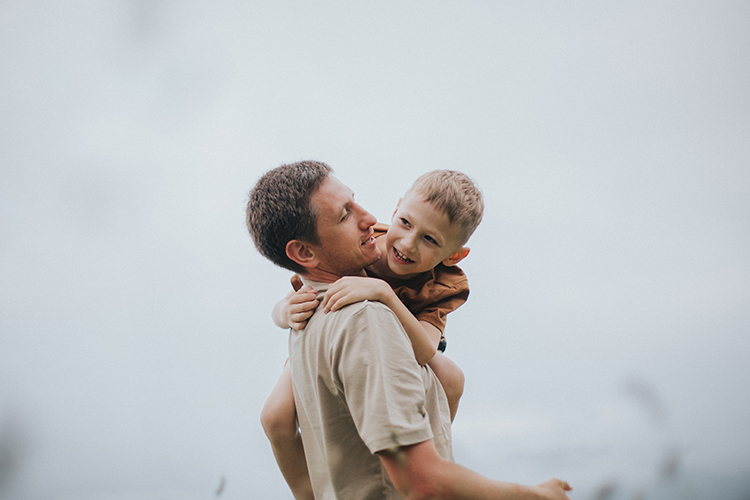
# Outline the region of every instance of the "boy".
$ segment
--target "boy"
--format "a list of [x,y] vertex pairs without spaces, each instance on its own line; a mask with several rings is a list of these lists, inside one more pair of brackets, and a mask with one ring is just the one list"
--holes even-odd
[[[448,170],[436,170],[423,175],[412,185],[397,206],[390,227],[380,224],[374,227],[377,245],[380,251],[380,259],[366,269],[369,277],[344,277],[329,287],[321,302],[311,287],[304,287],[288,295],[274,307],[273,316],[275,323],[282,328],[302,329],[319,304],[325,312],[336,310],[348,304],[365,300],[381,301],[395,313],[411,341],[415,356],[420,365],[429,364],[445,390],[453,420],[463,391],[464,377],[459,367],[442,353],[446,345],[443,333],[447,314],[465,302],[469,293],[466,277],[456,264],[468,255],[469,249],[463,246],[481,221],[483,210],[482,194],[472,180],[464,174]],[[274,451],[279,467],[296,498],[312,498],[304,451],[298,435],[290,372],[288,364],[264,407],[261,419]]]

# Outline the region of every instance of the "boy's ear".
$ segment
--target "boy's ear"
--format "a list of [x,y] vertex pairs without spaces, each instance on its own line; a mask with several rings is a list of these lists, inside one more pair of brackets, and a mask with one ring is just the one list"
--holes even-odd
[[449,257],[445,259],[442,263],[446,266],[452,266],[458,264],[462,260],[469,254],[470,250],[468,247],[462,247],[457,251]]
[[286,255],[293,261],[303,266],[312,268],[317,266],[319,262],[313,251],[308,244],[299,240],[290,240],[286,246]]
[[398,210],[402,201],[402,198],[399,198],[397,205],[393,212],[392,217],[393,218]]

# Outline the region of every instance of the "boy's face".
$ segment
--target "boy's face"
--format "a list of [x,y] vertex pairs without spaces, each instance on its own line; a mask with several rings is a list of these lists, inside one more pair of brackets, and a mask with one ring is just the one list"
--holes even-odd
[[448,216],[435,208],[428,202],[423,200],[419,193],[411,192],[399,203],[386,236],[386,251],[384,256],[391,271],[405,278],[430,270],[449,257],[462,247],[457,226],[450,223]]

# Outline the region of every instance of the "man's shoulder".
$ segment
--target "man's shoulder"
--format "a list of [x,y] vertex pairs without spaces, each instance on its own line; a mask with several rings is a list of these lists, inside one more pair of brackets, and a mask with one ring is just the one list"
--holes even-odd
[[347,305],[336,311],[316,314],[315,316],[322,316],[323,323],[319,324],[319,328],[330,329],[340,332],[334,336],[352,334],[356,335],[364,331],[391,331],[398,332],[403,331],[403,327],[394,312],[384,304],[376,301],[365,300]]
[[373,315],[374,316],[391,316],[396,318],[395,314],[391,309],[381,302],[368,300],[364,300],[359,302],[353,303],[346,306],[337,311],[341,313],[343,317],[348,317],[355,318],[361,316]]
[[408,336],[395,313],[385,305],[376,301],[364,301],[350,304],[334,312],[327,313],[326,325],[321,327],[331,341],[332,352],[345,353],[356,358],[369,358],[375,352],[393,357],[404,356],[408,359],[413,359],[413,353]]

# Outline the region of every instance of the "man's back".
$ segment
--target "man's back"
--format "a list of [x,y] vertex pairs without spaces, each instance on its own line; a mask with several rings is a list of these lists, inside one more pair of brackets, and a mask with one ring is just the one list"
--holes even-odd
[[[290,354],[297,412],[316,498],[401,499],[375,453],[381,451],[433,439],[441,456],[452,460],[450,437],[450,414],[442,388],[431,370],[416,363],[409,339],[392,311],[380,303],[364,301],[326,314],[319,310],[310,319],[305,331],[292,331],[290,339]],[[318,290],[326,285],[318,283],[311,283]]]

